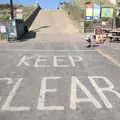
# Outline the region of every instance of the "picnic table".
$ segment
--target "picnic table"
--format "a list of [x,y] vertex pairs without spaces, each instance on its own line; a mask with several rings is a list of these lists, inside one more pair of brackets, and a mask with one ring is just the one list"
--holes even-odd
[[120,40],[120,29],[114,29],[109,32],[109,36],[108,36],[110,39],[110,41],[119,40]]

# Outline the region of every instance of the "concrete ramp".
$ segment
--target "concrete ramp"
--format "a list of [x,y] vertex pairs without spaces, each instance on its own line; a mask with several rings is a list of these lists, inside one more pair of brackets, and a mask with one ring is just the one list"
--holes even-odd
[[41,10],[35,20],[30,29],[31,30],[32,30],[36,31],[38,36],[41,34],[59,34],[57,33],[61,34],[59,33],[64,34],[72,34],[77,32],[77,31],[71,23],[71,22],[65,13],[61,11],[57,10]]

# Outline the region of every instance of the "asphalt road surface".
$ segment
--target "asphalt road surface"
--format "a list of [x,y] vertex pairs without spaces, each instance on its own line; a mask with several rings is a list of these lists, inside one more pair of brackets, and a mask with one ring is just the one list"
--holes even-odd
[[35,21],[31,27],[31,31],[26,37],[24,41],[15,43],[1,43],[0,46],[0,120],[119,120],[120,118],[120,66],[115,61],[111,60],[102,53],[96,48],[87,48],[85,43],[83,39],[85,35],[80,35],[73,26],[67,16],[63,12],[59,11],[41,11],[38,15]]

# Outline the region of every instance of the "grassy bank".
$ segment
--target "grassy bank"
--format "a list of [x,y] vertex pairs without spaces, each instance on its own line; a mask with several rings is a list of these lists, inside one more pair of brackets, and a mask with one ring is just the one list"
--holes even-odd
[[[10,6],[8,4],[2,5],[1,3],[0,8],[0,21],[9,21],[10,17]],[[21,8],[22,10],[23,8],[23,18],[24,20],[31,15],[31,14],[36,8],[36,6],[28,6],[18,5],[14,5],[14,11],[17,9]]]
[[[74,22],[77,27],[80,28],[80,21],[84,21],[85,14],[85,10],[86,4],[91,3],[101,4],[103,8],[104,7],[115,7],[114,5],[109,2],[109,0],[76,0],[78,1],[70,2],[64,2],[64,5],[63,3],[62,8],[69,16]],[[91,21],[92,22],[86,22],[85,20],[84,25],[85,28],[89,27],[92,28],[90,27],[94,25],[91,24],[95,24]],[[119,3],[120,0],[118,0]],[[105,19],[103,18],[102,18],[103,20]]]

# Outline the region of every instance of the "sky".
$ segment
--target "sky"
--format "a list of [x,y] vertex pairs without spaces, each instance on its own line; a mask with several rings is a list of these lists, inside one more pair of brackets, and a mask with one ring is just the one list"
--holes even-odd
[[[61,1],[63,0],[40,0],[40,5],[45,8],[48,9],[50,8],[51,9],[57,8],[60,2]],[[67,0],[65,1],[69,1],[71,0]]]
[[[38,0],[39,3],[43,9],[56,9],[58,6],[60,1],[64,1],[62,0]],[[27,5],[31,5],[36,3],[36,0],[13,0],[14,3],[17,3]],[[0,3],[9,3],[10,0],[0,0]],[[63,0],[66,1],[72,1],[70,0]]]

